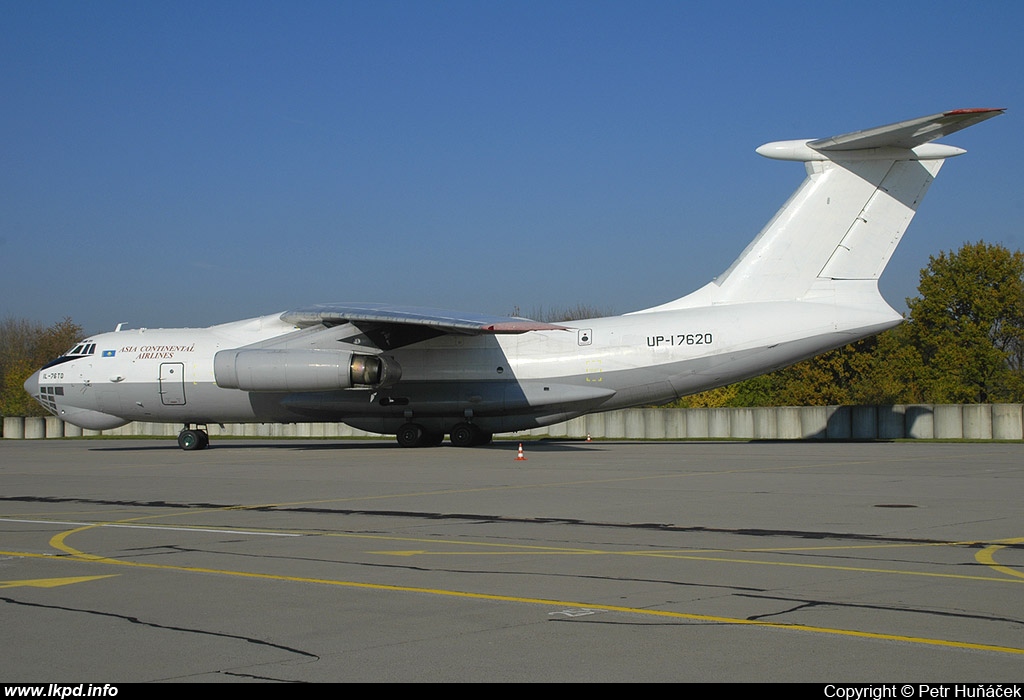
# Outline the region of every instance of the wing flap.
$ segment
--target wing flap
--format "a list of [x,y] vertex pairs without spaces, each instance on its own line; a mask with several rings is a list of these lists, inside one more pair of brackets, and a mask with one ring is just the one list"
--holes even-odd
[[563,326],[516,317],[507,317],[439,309],[383,304],[324,304],[286,312],[281,315],[281,319],[300,327],[306,327],[321,324],[330,326],[346,323],[376,323],[394,325],[428,327],[442,332],[468,335],[491,334],[518,334],[533,331],[568,330]]

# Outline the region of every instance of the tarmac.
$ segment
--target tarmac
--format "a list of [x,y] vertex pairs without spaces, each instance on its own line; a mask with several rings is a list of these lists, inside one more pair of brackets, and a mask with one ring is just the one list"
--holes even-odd
[[1024,681],[1024,443],[693,441],[627,442],[523,441],[523,460],[516,460],[518,442],[499,442],[486,447],[405,449],[387,441],[215,439],[207,451],[183,453],[173,440],[73,439],[0,442],[0,679],[15,682],[602,682],[1000,683]]

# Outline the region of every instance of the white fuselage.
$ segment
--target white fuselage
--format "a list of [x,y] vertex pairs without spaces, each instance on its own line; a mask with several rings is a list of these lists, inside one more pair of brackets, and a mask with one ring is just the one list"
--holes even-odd
[[202,329],[122,331],[93,336],[30,377],[24,387],[54,414],[83,427],[103,430],[136,420],[183,423],[178,444],[188,451],[207,445],[206,423],[340,421],[368,431],[393,434],[408,447],[438,445],[446,432],[458,447],[486,443],[494,433],[544,426],[589,412],[658,403],[767,372],[898,325],[901,319],[878,294],[877,282],[944,161],[965,151],[931,141],[1003,113],[999,108],[950,111],[822,139],[774,142],[757,149],[765,157],[804,162],[807,178],[723,275],[693,293],[652,308],[622,316],[577,321],[561,326],[523,319],[381,304],[328,304]]
[[729,383],[785,365],[895,325],[900,317],[890,310],[848,308],[839,313],[833,303],[769,302],[650,312],[573,322],[564,330],[537,331],[514,335],[442,335],[387,352],[401,366],[401,380],[388,387],[360,387],[310,392],[250,392],[217,386],[213,358],[218,351],[270,342],[299,332],[275,315],[199,329],[141,329],[99,334],[84,342],[95,347],[92,355],[71,358],[42,370],[36,376],[42,397],[52,396],[56,415],[87,428],[110,428],[131,421],[191,423],[341,421],[386,433],[410,418],[433,423],[441,430],[469,416],[494,431],[508,431],[544,425],[591,411],[667,402],[677,397]]

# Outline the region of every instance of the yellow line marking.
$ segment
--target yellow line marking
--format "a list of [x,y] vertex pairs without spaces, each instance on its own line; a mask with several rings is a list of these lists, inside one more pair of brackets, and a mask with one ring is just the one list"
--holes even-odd
[[112,573],[111,575],[89,576],[26,580],[14,581],[0,581],[0,589],[4,588],[25,587],[50,588],[95,580],[114,577],[118,575]]
[[805,625],[770,622],[672,611],[601,605],[572,601],[479,593],[440,589],[357,582],[194,567],[189,567],[125,561],[78,552],[64,543],[65,537],[87,527],[54,536],[50,543],[81,561],[141,568],[233,576],[261,580],[272,580],[335,586],[355,589],[424,594],[456,598],[536,605],[560,608],[579,608],[705,623],[740,625],[868,639],[892,641],[949,648],[987,651],[1024,656],[1024,648],[974,643]]
[[[267,580],[277,580],[386,591],[419,593],[472,599],[545,605],[566,608],[586,608],[633,614],[727,624],[746,625],[872,639],[896,641],[926,645],[1024,655],[1024,648],[1009,647],[830,628],[615,606],[598,606],[572,601],[563,601],[379,584],[374,584],[193,567],[188,567],[124,561],[85,553],[71,547],[64,542],[70,535],[104,525],[97,523],[61,533],[50,540],[50,545],[79,561],[143,568],[215,574]],[[156,514],[118,521],[122,523],[200,513],[358,501],[368,501],[430,495],[443,495],[572,486],[583,484],[608,483],[738,473],[785,471],[868,463],[868,459],[848,462],[750,468],[626,477],[541,484],[507,485],[466,489],[448,489],[398,494],[235,506],[202,510],[189,509],[179,513]],[[732,563],[764,564],[810,568],[1007,582],[1007,579],[906,571],[898,571],[785,562],[770,562],[643,552],[592,552],[588,550],[553,550],[556,554],[614,554],[638,556],[662,556]],[[990,555],[1004,546],[994,545],[976,555],[979,561],[1016,577],[1022,574],[995,564]],[[377,539],[436,542],[437,541],[375,536],[355,536]],[[535,554],[552,548],[538,547],[529,553]],[[949,546],[939,543],[929,543],[921,546]],[[927,458],[922,457],[897,460],[914,461]],[[521,546],[503,545],[510,548],[525,549]],[[867,547],[872,545],[857,545],[848,548]],[[334,533],[330,536],[351,536]]]
[[26,552],[16,551],[0,551],[0,556],[4,556],[20,558],[38,558],[56,560],[67,559],[64,555],[49,553]]
[[[874,573],[962,580],[970,580],[1003,583],[1024,583],[1024,580],[1008,579],[1001,577],[918,571],[796,562],[784,562],[716,556],[700,556],[671,553],[585,550],[570,550],[560,551],[443,551],[421,550],[371,551],[367,554],[398,556],[434,555],[445,556],[498,556],[521,555],[534,556],[543,555],[576,556],[582,555],[629,556],[674,559],[765,566],[773,566],[867,573]],[[1004,567],[994,567],[1001,570]]]
[[[1024,579],[1024,572],[997,563],[994,558],[995,552],[1005,548],[1006,545],[991,545],[975,554],[975,560],[1007,575]],[[1005,540],[1006,544],[1016,544],[1024,542],[1024,537]]]
[[[289,536],[319,536],[390,541],[413,542],[436,545],[482,546],[491,551],[475,551],[462,549],[453,551],[425,550],[371,550],[366,553],[381,556],[484,556],[497,554],[508,555],[611,556],[632,556],[726,563],[842,571],[1005,583],[1024,583],[1024,575],[990,561],[982,561],[981,556],[1004,547],[1000,545],[994,545],[977,554],[978,561],[1015,577],[1010,579],[1000,576],[988,576],[810,563],[773,561],[711,555],[717,552],[781,553],[787,551],[834,550],[873,548],[871,545],[743,550],[684,550],[655,552],[647,551],[618,551],[495,543],[463,542],[459,541],[345,533],[306,533],[292,531]],[[79,559],[93,556],[64,545],[64,539],[73,534],[100,527],[125,526],[119,523],[92,523],[60,534],[51,539],[50,545]],[[977,542],[951,542],[943,543],[903,544],[896,545],[880,544],[876,548],[954,546],[977,545]],[[221,528],[223,532],[243,534],[275,534],[268,531],[261,532],[254,529],[240,530]],[[186,530],[186,526],[168,526],[172,530]],[[1004,540],[1009,544],[1022,540]]]
[[9,518],[0,518],[0,521],[34,524],[48,524],[68,526],[83,526],[89,528],[109,528],[138,529],[160,531],[195,532],[202,532],[220,534],[240,534],[262,536],[289,537],[303,537],[305,533],[291,533],[287,532],[252,529],[218,528],[208,526],[172,525],[152,525],[143,523],[129,524],[128,520],[113,522],[78,522],[47,520],[33,520]]

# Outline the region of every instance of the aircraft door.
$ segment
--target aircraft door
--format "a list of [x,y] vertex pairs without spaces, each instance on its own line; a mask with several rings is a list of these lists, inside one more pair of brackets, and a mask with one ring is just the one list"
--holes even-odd
[[186,403],[184,387],[184,363],[161,363],[159,378],[159,391],[163,405],[182,405]]

